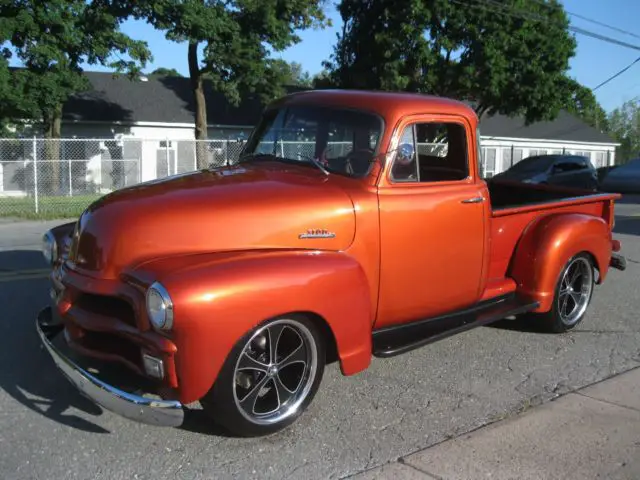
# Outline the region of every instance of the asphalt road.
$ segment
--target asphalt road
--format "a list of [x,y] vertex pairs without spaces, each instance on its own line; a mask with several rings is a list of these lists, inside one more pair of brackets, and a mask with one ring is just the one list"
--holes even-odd
[[466,432],[556,396],[640,365],[640,294],[640,200],[618,205],[616,231],[629,261],[627,272],[612,271],[606,283],[597,289],[587,317],[576,331],[561,336],[536,333],[521,323],[509,322],[477,329],[393,359],[374,360],[369,370],[354,377],[342,377],[336,364],[329,366],[320,391],[310,409],[291,429],[263,440],[226,438],[195,409],[182,429],[161,429],[130,422],[93,405],[74,391],[38,344],[33,324],[38,309],[47,301],[47,281],[38,270],[44,267],[38,249],[40,233],[52,223],[0,223],[0,304],[4,306],[0,322],[0,479],[52,478],[81,479],[236,478],[343,478]]

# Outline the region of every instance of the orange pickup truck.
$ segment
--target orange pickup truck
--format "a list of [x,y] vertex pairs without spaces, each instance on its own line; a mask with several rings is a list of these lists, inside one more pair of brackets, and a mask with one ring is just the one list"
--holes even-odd
[[81,392],[105,408],[133,420],[164,426],[181,426],[187,404],[199,401],[206,413],[232,433],[243,436],[269,434],[294,422],[310,403],[319,388],[326,364],[336,360],[345,376],[367,369],[373,356],[389,358],[451,335],[518,314],[556,333],[574,328],[584,317],[596,284],[604,282],[610,268],[625,269],[619,241],[612,239],[615,195],[482,179],[479,166],[480,145],[478,120],[473,110],[459,101],[414,94],[333,90],[295,93],[272,103],[266,109],[235,165],[203,170],[121,189],[96,200],[76,221],[55,228],[43,235],[45,258],[51,263],[51,304],[40,312],[36,324],[41,340],[62,372]]

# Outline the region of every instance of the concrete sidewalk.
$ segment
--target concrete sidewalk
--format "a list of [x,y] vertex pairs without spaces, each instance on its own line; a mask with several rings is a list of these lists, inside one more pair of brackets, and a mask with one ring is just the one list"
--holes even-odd
[[640,479],[640,367],[566,395],[516,416],[487,426],[465,435],[447,441],[400,459],[396,462],[356,475],[353,479],[423,479],[470,480],[491,478],[497,480],[510,479],[527,480],[564,479],[602,479],[613,480]]

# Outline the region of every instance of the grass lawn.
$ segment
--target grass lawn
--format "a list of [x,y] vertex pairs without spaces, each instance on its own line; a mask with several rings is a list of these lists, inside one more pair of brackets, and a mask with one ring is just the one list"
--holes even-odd
[[35,211],[35,199],[32,197],[25,197],[21,198],[13,197],[0,197],[0,217],[8,217],[28,219],[42,219],[77,218],[84,210],[91,203],[103,195],[95,194],[97,195],[90,195],[67,197],[60,196],[52,197],[39,197],[38,202],[38,212]]

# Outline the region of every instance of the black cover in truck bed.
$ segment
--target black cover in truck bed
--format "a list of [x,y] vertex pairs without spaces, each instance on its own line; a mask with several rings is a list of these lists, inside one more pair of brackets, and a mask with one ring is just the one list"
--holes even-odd
[[491,206],[493,211],[533,205],[542,205],[568,199],[598,195],[597,192],[578,190],[570,188],[545,185],[528,184],[526,183],[501,180],[493,180],[489,179],[487,183],[489,190]]

